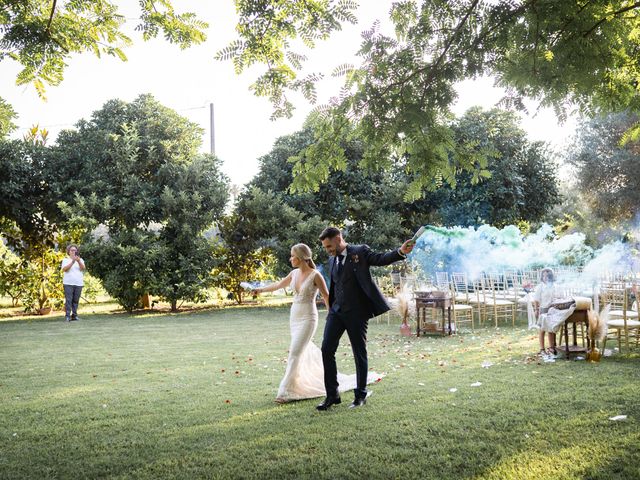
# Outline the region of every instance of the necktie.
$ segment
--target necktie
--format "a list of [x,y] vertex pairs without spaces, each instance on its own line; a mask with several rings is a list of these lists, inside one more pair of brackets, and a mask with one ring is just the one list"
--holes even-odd
[[336,258],[336,266],[337,270],[336,270],[338,278],[341,275],[343,267],[342,259],[342,255],[338,255],[334,258]]

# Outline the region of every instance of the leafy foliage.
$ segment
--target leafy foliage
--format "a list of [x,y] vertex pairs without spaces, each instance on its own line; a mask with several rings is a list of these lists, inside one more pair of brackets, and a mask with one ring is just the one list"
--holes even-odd
[[339,144],[345,153],[346,170],[331,173],[329,181],[318,185],[314,191],[302,192],[289,187],[297,175],[296,165],[289,160],[304,151],[314,142],[314,131],[310,128],[277,139],[272,151],[260,159],[260,171],[240,197],[235,209],[233,228],[221,236],[234,242],[235,248],[245,245],[245,252],[267,247],[276,254],[278,276],[289,271],[289,248],[300,240],[311,246],[317,264],[322,264],[327,258],[316,237],[329,224],[342,227],[350,243],[366,243],[377,249],[397,248],[420,225],[430,224],[453,225],[477,225],[488,223],[500,226],[522,222],[536,222],[545,219],[553,206],[560,201],[555,166],[542,144],[528,142],[513,113],[499,110],[484,111],[477,108],[469,111],[461,118],[448,125],[453,141],[470,152],[483,151],[485,178],[476,183],[470,173],[458,172],[455,188],[441,181],[434,190],[413,201],[406,201],[406,192],[414,179],[404,169],[393,165],[386,172],[363,169],[364,142],[350,135]]
[[[200,138],[200,128],[154,100],[151,96],[143,95],[130,104],[113,100],[93,114],[91,121],[79,121],[77,130],[64,132],[58,138],[55,157],[61,178],[56,184],[61,199],[73,195],[73,201],[60,204],[68,219],[67,228],[81,227],[85,230],[84,249],[97,276],[103,281],[105,289],[128,310],[137,308],[143,294],[148,292],[167,300],[175,310],[179,300],[201,301],[205,299],[214,260],[209,242],[201,234],[221,216],[228,195],[226,178],[220,173],[220,162],[214,156],[197,154]],[[100,225],[104,225],[104,233],[97,234],[94,229]]]
[[12,302],[12,306],[16,306],[23,294],[22,287],[22,283],[24,282],[23,273],[20,267],[20,258],[16,255],[0,241],[0,295],[10,297]]
[[[406,200],[414,200],[443,183],[455,184],[456,173],[466,172],[474,182],[487,175],[485,165],[489,152],[467,148],[455,142],[448,124],[452,118],[450,108],[456,97],[454,83],[482,75],[494,75],[508,93],[503,102],[507,107],[522,108],[522,97],[538,98],[542,105],[553,106],[561,117],[574,108],[586,114],[627,108],[636,111],[640,108],[637,86],[640,79],[640,3],[623,0],[608,1],[548,0],[486,2],[478,0],[404,0],[393,2],[389,16],[395,27],[395,37],[384,35],[377,24],[363,33],[359,52],[361,65],[337,68],[333,73],[345,75],[343,90],[325,106],[317,109],[310,121],[315,131],[315,141],[296,157],[294,191],[312,191],[328,179],[331,171],[346,169],[344,149],[339,143],[347,134],[364,140],[362,166],[386,170],[393,163],[402,165],[413,178],[406,191]],[[279,23],[269,19],[287,18],[288,9],[280,2],[237,2],[241,18],[250,20],[238,30],[240,38],[218,58],[233,60],[238,71],[253,63],[264,63],[268,69],[253,86],[256,95],[269,97],[274,105],[274,116],[289,116],[293,105],[286,100],[286,92],[300,89],[295,63],[283,63],[290,45],[285,40],[307,31],[308,25],[293,16],[294,21]],[[301,14],[319,3],[310,0],[293,3],[296,13]],[[319,22],[311,28],[320,36],[336,29]],[[252,21],[260,16],[257,9],[269,9],[268,18]]]
[[540,142],[531,143],[527,141],[525,133],[518,125],[516,117],[512,113],[495,109],[489,111],[473,108],[453,124],[454,137],[457,143],[465,144],[486,152],[488,177],[476,184],[468,173],[463,173],[457,177],[455,188],[445,184],[437,193],[440,203],[439,213],[444,224],[450,226],[459,225],[464,226],[486,224],[502,227],[524,220],[531,222],[542,221],[554,205],[560,201],[555,165]]
[[30,251],[29,257],[22,260],[18,267],[19,285],[22,291],[21,300],[27,312],[36,312],[46,307],[53,307],[60,308],[64,300],[64,294],[62,281],[61,262],[65,254],[44,246]]
[[237,272],[222,270],[222,277],[216,284],[233,293],[237,299],[241,300],[242,291],[239,286],[239,281],[259,280],[267,264],[272,265],[274,258],[277,263],[275,270],[278,275],[285,275],[290,269],[289,259],[291,246],[302,241],[313,248],[318,241],[310,242],[317,237],[317,231],[313,231],[319,224],[318,220],[313,218],[301,220],[300,212],[285,203],[279,195],[271,191],[263,191],[253,186],[242,194],[232,214],[226,217],[220,224],[220,236],[223,241],[225,264],[236,265]]
[[5,138],[8,134],[16,128],[16,125],[12,122],[17,116],[11,105],[7,103],[4,99],[0,97],[0,140]]
[[54,181],[54,175],[50,168],[50,151],[40,142],[14,140],[10,141],[0,141],[0,176],[0,220],[0,229],[7,240],[20,254],[31,246],[42,245],[54,246],[54,235],[57,230],[56,221],[58,219],[55,195],[52,190]]
[[[99,57],[104,54],[127,60],[123,49],[132,43],[131,39],[121,31],[126,18],[118,12],[116,2],[105,0],[75,0],[71,1],[24,0],[4,2],[0,11],[0,61],[11,59],[21,64],[23,68],[17,76],[17,85],[33,84],[40,96],[45,97],[46,84],[56,86],[62,81],[68,58],[75,54],[89,52]],[[197,19],[193,13],[177,13],[170,0],[140,0],[140,22],[136,27],[146,41],[162,32],[166,40],[183,48],[203,42],[206,38],[204,31],[209,25]]]
[[[402,191],[398,183],[402,176],[386,172],[368,172],[359,167],[363,148],[361,142],[355,139],[344,142],[347,166],[346,170],[333,173],[329,182],[319,185],[316,191],[310,192],[290,191],[288,187],[297,175],[295,167],[289,159],[298,154],[314,141],[311,128],[277,139],[272,151],[260,159],[260,170],[238,202],[237,211],[253,225],[264,225],[251,231],[252,238],[262,239],[275,250],[280,275],[289,270],[288,262],[290,247],[299,242],[307,243],[312,249],[316,263],[322,264],[327,257],[318,240],[319,233],[329,224],[343,227],[350,242],[371,244],[374,248],[397,248],[399,239],[408,234],[412,229],[403,225],[403,218],[399,213],[402,207]],[[268,208],[266,214],[264,205],[276,205],[278,208]]]
[[220,260],[218,264],[212,271],[213,285],[229,292],[229,297],[241,305],[249,292],[239,285],[246,280],[256,281],[264,280],[272,278],[269,272],[273,264],[273,257],[267,249],[258,249],[249,251],[241,254],[230,244],[220,243],[214,247],[214,256]]
[[568,160],[576,169],[577,185],[596,217],[608,224],[612,224],[627,221],[635,221],[640,207],[640,180],[637,174],[637,169],[640,158],[640,142],[630,142],[621,147],[619,140],[620,136],[638,121],[638,115],[627,112],[596,118],[582,125],[574,147],[569,153]]
[[251,88],[259,96],[269,97],[274,106],[274,118],[291,115],[293,106],[282,87],[286,85],[293,90],[301,92],[310,101],[315,102],[315,82],[321,78],[321,74],[312,74],[302,79],[297,79],[296,70],[301,69],[306,57],[292,49],[291,42],[299,38],[306,47],[313,47],[318,40],[326,39],[333,31],[341,29],[341,23],[345,22],[356,23],[356,18],[353,12],[357,7],[356,1],[348,0],[312,0],[291,0],[286,2],[267,0],[236,0],[235,4],[239,17],[236,28],[241,40],[235,40],[215,55],[218,60],[232,60],[237,74],[256,64],[264,64],[267,68],[265,72],[259,76]]

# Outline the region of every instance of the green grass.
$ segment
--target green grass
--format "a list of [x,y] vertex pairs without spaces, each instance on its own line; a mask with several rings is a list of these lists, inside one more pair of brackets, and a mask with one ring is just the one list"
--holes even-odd
[[[4,320],[0,326],[0,478],[21,479],[70,478],[283,478],[586,479],[640,479],[640,434],[638,427],[640,396],[640,359],[637,355],[603,358],[599,364],[560,360],[551,364],[538,364],[531,354],[537,350],[536,335],[522,326],[497,330],[489,328],[450,338],[400,338],[397,324],[371,323],[369,330],[370,367],[387,375],[371,388],[375,393],[363,409],[349,410],[346,402],[323,413],[315,412],[316,399],[280,406],[272,402],[285,367],[288,343],[288,308],[251,308],[134,316],[86,312],[80,322],[68,324],[59,315],[36,320]],[[350,374],[355,369],[345,335],[338,353],[340,370]],[[613,422],[608,418],[620,414],[628,415],[627,421]],[[322,321],[315,342],[321,340]],[[494,364],[483,369],[485,360]]]

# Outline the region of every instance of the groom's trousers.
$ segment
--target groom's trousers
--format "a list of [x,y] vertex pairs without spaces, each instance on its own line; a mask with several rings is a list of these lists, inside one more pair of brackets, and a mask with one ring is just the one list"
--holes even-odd
[[354,391],[356,398],[366,398],[367,393],[366,384],[367,386],[368,366],[366,341],[368,322],[368,318],[351,315],[340,312],[330,311],[327,317],[321,349],[322,353],[324,370],[324,380],[327,397],[333,397],[338,396],[337,368],[335,355],[341,337],[346,329],[352,347],[356,368],[357,387]]

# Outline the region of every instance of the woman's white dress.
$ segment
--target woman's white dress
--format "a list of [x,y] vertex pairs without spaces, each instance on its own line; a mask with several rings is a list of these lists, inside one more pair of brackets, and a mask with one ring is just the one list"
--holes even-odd
[[[278,389],[277,400],[288,401],[319,397],[326,395],[324,384],[324,374],[321,349],[312,342],[318,323],[318,313],[316,305],[316,298],[318,290],[314,283],[315,276],[321,274],[315,270],[299,285],[300,270],[293,271],[291,284],[294,292],[293,302],[290,313],[290,321],[291,341],[286,371]],[[339,392],[353,390],[356,386],[356,375],[345,375],[338,372]],[[376,381],[382,376],[373,372],[368,372],[368,383]]]
[[554,302],[558,300],[558,295],[553,282],[545,283],[543,282],[538,285],[533,293],[532,299],[540,304],[540,313],[536,321],[536,327],[546,332],[551,332],[555,333],[559,330],[566,320],[575,310],[575,304],[567,308],[559,309],[551,306]]

